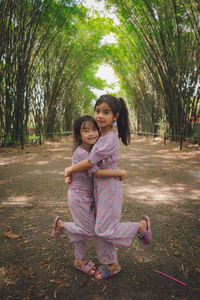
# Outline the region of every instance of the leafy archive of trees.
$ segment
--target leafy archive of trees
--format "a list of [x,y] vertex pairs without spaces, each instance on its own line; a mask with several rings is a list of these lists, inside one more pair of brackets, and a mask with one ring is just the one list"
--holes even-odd
[[[71,130],[73,119],[82,114],[92,114],[94,101],[96,97],[91,88],[104,89],[107,83],[95,75],[102,62],[111,65],[119,80],[120,89],[117,94],[124,96],[132,112],[131,125],[138,130],[156,132],[157,128],[162,128],[175,138],[185,136],[198,135],[200,107],[199,102],[200,86],[200,0],[105,0],[106,8],[115,12],[118,22],[97,12],[93,13],[83,5],[85,1],[71,0],[0,0],[1,35],[0,40],[0,135],[9,137],[17,143],[21,141],[22,147],[30,128],[34,126],[36,134],[47,136],[53,132],[59,132]],[[112,44],[102,43],[102,38],[112,32],[115,36],[116,42]]]

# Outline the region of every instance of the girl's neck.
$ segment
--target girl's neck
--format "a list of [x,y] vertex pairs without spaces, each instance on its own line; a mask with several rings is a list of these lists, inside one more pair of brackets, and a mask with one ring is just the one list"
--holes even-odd
[[111,130],[112,130],[112,126],[108,128],[103,129],[105,128],[101,128],[100,136],[102,136],[106,134]]
[[94,145],[84,144],[82,142],[81,146],[88,152],[91,152],[92,146]]

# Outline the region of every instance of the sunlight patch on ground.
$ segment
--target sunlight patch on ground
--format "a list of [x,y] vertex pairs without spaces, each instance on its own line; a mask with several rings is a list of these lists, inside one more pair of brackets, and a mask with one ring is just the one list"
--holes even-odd
[[35,163],[33,164],[35,165],[45,165],[49,163],[49,161],[39,161]]
[[39,176],[43,175],[43,172],[40,170],[32,170],[29,172],[26,173],[30,175],[35,175]]
[[194,176],[196,178],[200,179],[200,171],[196,171],[198,172],[192,172],[192,176]]
[[72,158],[73,157],[65,157],[62,159],[66,160],[70,160],[71,162]]
[[[63,171],[55,170],[49,170],[45,171],[45,174],[56,175],[61,175],[63,178],[63,183],[64,181],[64,169],[63,167]],[[54,178],[56,179],[55,176]]]
[[8,165],[13,163],[17,163],[16,162],[18,158],[18,156],[11,156],[13,157],[5,158],[1,158],[0,163],[0,165],[4,166],[2,165]]
[[158,193],[159,192],[155,193],[156,194],[152,195],[152,200],[154,200],[157,204],[157,202],[168,203],[169,203],[170,199],[169,201],[169,196],[168,194]]
[[[180,158],[185,160],[186,159],[192,159],[196,157],[197,154],[198,153],[192,150],[184,149],[180,150],[179,148],[174,148],[174,146],[173,144],[165,147],[168,147],[167,149],[161,149],[157,151],[158,154],[165,155],[166,157],[166,153],[168,153],[168,157],[173,158]],[[166,146],[162,146],[164,147]]]
[[177,183],[173,186],[170,186],[169,189],[172,190],[174,189],[180,192],[185,192],[186,188],[186,184],[181,183]]
[[22,196],[14,196],[8,197],[7,201],[3,201],[2,204],[2,206],[32,206],[32,203],[29,202],[33,200],[33,196],[29,196],[25,195]]
[[[182,184],[175,184],[175,185],[163,187],[147,186],[137,188],[129,185],[126,186],[125,191],[127,197],[130,197],[136,201],[151,205],[152,203],[153,205],[168,204],[173,205],[183,200],[183,197],[185,200],[185,193],[187,192],[186,187]],[[199,197],[199,191],[195,190],[194,190],[192,194],[188,195],[188,197],[196,201]]]
[[[52,154],[50,158],[51,162],[53,160],[59,159],[57,160],[62,159],[63,159],[63,156],[59,154],[55,154],[53,157]],[[48,157],[49,158],[47,154],[46,156],[43,157]]]
[[192,200],[200,200],[200,189],[193,189],[191,193],[189,195],[188,193],[188,198],[190,198]]
[[61,152],[65,151],[69,151],[72,150],[72,147],[65,147],[61,148],[49,149],[50,152],[57,152],[61,151]]
[[47,176],[47,174],[54,175],[59,175],[63,176],[63,181],[64,179],[64,167],[62,172],[57,170],[34,170],[26,173],[26,174],[33,175],[41,176],[44,175],[44,172]]
[[149,180],[151,184],[152,183],[154,185],[158,185],[160,182],[160,180],[158,179],[151,179]]
[[36,158],[38,154],[26,152],[26,156],[22,155],[17,156],[7,157],[6,158],[2,157],[0,159],[0,165],[8,165],[17,163],[21,163],[21,161],[24,165],[25,164],[30,161]]
[[43,202],[38,202],[38,208],[47,207],[54,207],[57,214],[58,213],[65,213],[69,211],[67,199],[67,195],[66,193],[66,199],[64,201],[58,200],[60,201],[50,200],[51,201],[46,200]]
[[129,159],[131,161],[142,161],[147,158],[146,156],[142,156],[138,157],[139,156],[134,156],[134,153],[124,153],[120,155],[120,159]]

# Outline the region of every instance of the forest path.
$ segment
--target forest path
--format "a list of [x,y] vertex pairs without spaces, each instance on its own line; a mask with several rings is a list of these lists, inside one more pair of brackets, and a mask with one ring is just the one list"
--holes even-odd
[[[7,299],[59,299],[63,300],[82,299],[100,300],[115,299],[119,300],[136,299],[199,299],[200,290],[199,286],[200,272],[199,242],[200,238],[199,227],[200,221],[199,206],[200,184],[200,151],[198,147],[192,146],[184,147],[182,151],[178,150],[178,145],[169,142],[165,147],[160,140],[153,141],[142,137],[133,138],[130,147],[121,146],[120,167],[128,170],[128,177],[124,184],[124,198],[122,216],[122,221],[139,221],[144,214],[148,214],[151,218],[152,222],[153,242],[145,247],[136,239],[131,248],[118,247],[118,255],[122,270],[119,274],[112,278],[100,281],[89,277],[73,268],[73,246],[66,235],[61,236],[56,242],[49,237],[53,220],[56,215],[60,215],[66,221],[72,221],[67,203],[67,189],[64,183],[63,172],[65,167],[71,164],[72,144],[71,139],[49,143],[39,146],[27,146],[23,151],[15,148],[7,149],[0,149],[0,209],[1,217],[0,240],[0,294],[2,300]],[[154,272],[154,268],[187,283],[188,288]],[[89,243],[88,256],[98,265],[94,241]],[[4,237],[4,233],[10,231],[22,237],[18,239]]]

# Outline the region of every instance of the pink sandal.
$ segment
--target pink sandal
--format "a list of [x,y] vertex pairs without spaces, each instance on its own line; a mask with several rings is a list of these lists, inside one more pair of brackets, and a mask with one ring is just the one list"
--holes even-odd
[[[82,265],[83,266],[79,267],[75,266],[75,268],[85,273],[90,276],[91,276],[95,275],[96,269],[96,268],[94,269],[95,264],[90,260],[85,260]],[[94,274],[89,274],[89,273],[93,268],[94,270]]]
[[56,230],[57,224],[60,218],[58,217],[60,216],[57,216],[54,221],[54,225],[52,229],[51,236],[51,237],[56,239],[57,238],[62,234],[64,233],[64,229],[63,231],[60,231]]
[[148,244],[150,243],[152,239],[152,235],[150,222],[150,218],[148,216],[144,216],[143,219],[144,220],[145,220],[147,224],[147,228],[145,232],[138,233],[137,236],[144,244]]

